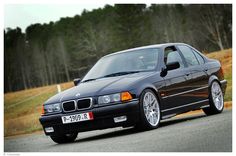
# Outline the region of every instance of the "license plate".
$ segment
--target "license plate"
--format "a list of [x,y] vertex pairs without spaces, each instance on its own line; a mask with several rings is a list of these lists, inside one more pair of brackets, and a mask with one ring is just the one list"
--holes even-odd
[[91,120],[93,120],[93,114],[92,112],[88,112],[88,113],[75,114],[73,115],[63,116],[61,117],[62,119],[63,124],[72,123],[84,121]]

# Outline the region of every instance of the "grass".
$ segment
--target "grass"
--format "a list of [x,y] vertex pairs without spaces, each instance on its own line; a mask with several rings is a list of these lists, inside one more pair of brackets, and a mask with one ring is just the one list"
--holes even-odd
[[[13,135],[29,133],[34,131],[41,130],[42,128],[38,120],[40,116],[43,102],[44,102],[49,98],[57,93],[57,89],[56,85],[52,85],[50,86],[42,87],[31,89],[4,94],[4,136],[9,136]],[[68,82],[68,83],[59,84],[61,85],[61,89],[64,90],[72,87],[73,83],[72,82]]]
[[[48,86],[42,87],[37,88],[14,92],[4,94],[4,136],[10,136],[14,135],[30,133],[35,131],[42,130],[42,128],[38,120],[40,116],[43,102],[44,102],[50,97],[56,94],[57,90],[56,85],[52,85]],[[226,91],[225,97],[225,101],[232,101],[232,49],[222,51],[205,54],[210,58],[214,58],[220,60],[223,67],[224,75],[225,73],[225,78],[228,82],[228,85]],[[74,85],[71,81],[67,83],[60,84],[63,91],[64,90],[70,88]]]

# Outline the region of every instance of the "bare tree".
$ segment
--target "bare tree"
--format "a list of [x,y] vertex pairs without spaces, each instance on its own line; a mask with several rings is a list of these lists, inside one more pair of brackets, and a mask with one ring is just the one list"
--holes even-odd
[[211,5],[208,7],[204,7],[203,11],[200,14],[200,18],[201,24],[205,27],[209,34],[210,35],[203,33],[205,32],[200,31],[203,36],[205,37],[214,44],[218,45],[221,51],[222,50],[224,49],[223,42],[222,33],[221,29],[223,22],[222,24],[223,19],[222,14],[218,13],[220,12],[220,10],[216,8],[218,7],[215,5]]

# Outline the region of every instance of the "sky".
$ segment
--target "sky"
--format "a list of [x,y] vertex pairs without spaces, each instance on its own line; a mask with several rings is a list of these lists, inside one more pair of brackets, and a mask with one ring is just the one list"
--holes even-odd
[[101,3],[97,4],[95,3],[93,4],[56,4],[58,5],[52,4],[8,4],[4,6],[4,28],[8,28],[8,27],[13,28],[20,27],[24,33],[26,28],[26,27],[32,24],[39,23],[43,24],[44,23],[48,23],[51,21],[56,22],[54,21],[58,21],[61,17],[74,17],[74,16],[79,14],[80,15],[84,9],[91,11],[93,9],[101,8],[105,6],[106,5]]

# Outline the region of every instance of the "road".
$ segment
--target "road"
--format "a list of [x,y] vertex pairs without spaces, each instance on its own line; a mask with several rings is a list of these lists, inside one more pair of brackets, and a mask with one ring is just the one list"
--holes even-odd
[[232,152],[232,110],[225,110],[223,113],[211,116],[206,116],[202,113],[191,115],[187,115],[163,121],[158,129],[142,132],[138,132],[131,128],[121,129],[123,128],[117,128],[102,130],[80,133],[75,142],[64,144],[56,144],[42,133],[38,134],[24,135],[14,137],[4,138],[4,152],[39,152],[37,151],[45,152],[61,152],[59,151],[68,152],[105,152],[109,151],[122,152],[174,152],[200,152],[204,151],[211,152],[219,151],[224,152]]

